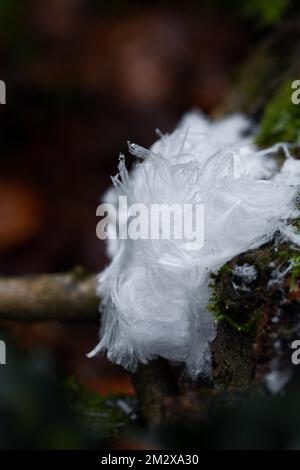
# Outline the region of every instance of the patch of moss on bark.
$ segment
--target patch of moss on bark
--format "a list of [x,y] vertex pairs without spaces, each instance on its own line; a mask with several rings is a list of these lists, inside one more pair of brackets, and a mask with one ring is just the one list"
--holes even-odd
[[231,90],[228,94],[224,102],[214,114],[217,116],[239,111],[244,113],[258,121],[265,115],[265,111],[268,104],[274,100],[283,85],[299,78],[300,70],[300,58],[299,54],[300,40],[300,20],[299,11],[295,11],[293,15],[287,21],[280,23],[265,37],[252,50],[251,54],[245,64],[236,71]]
[[[228,263],[225,269],[221,270],[213,276],[213,293],[211,310],[215,316],[217,323],[217,335],[212,345],[213,367],[213,376],[217,384],[222,386],[241,387],[247,386],[253,382],[261,382],[265,375],[274,369],[274,363],[278,369],[291,368],[291,342],[297,338],[297,326],[300,321],[300,255],[298,249],[286,243],[279,243],[275,241],[258,249],[240,255]],[[244,264],[254,266],[257,272],[256,278],[247,283],[242,279],[238,280],[233,266]]]
[[273,25],[279,22],[293,5],[297,3],[292,0],[272,0],[272,3],[268,0],[252,0],[249,2],[242,3],[242,11],[246,17],[254,20],[259,27],[265,27]]
[[289,142],[294,143],[298,140],[300,127],[300,106],[293,103],[291,98],[293,92],[291,80],[280,86],[275,95],[270,101],[266,107],[261,122],[259,131],[256,137],[256,143],[261,146],[268,146],[280,142]]

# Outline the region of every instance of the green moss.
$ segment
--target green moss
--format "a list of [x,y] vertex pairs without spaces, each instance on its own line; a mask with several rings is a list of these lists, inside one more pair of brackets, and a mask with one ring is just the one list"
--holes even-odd
[[282,250],[278,252],[277,255],[280,259],[280,260],[285,261],[289,261],[291,257],[291,252],[286,251]]
[[233,12],[243,19],[249,21],[255,29],[262,27],[269,27],[277,23],[284,18],[289,11],[291,7],[297,7],[297,0],[251,0],[247,1],[233,0],[209,0],[210,3],[215,4],[222,9]]
[[227,263],[226,263],[219,269],[218,274],[220,276],[221,276],[225,274],[226,275],[231,275],[232,273],[232,267]]
[[207,310],[211,312],[217,321],[222,315],[222,312],[220,306],[218,296],[215,288],[215,284],[213,283],[212,283],[208,286],[211,288],[211,292],[212,292],[210,301],[207,305]]
[[246,2],[242,2],[241,6],[243,14],[248,18],[255,20],[259,24],[257,25],[263,27],[272,25],[279,22],[287,12],[291,4],[292,3],[296,3],[289,0],[253,0]]
[[120,408],[117,402],[121,399],[126,401],[132,398],[119,395],[109,394],[103,397],[84,388],[72,377],[66,380],[65,386],[69,402],[71,407],[75,412],[78,417],[80,423],[88,430],[91,435],[95,436],[102,442],[109,442],[118,438],[125,428],[131,424],[129,418]]
[[217,321],[223,314],[222,311],[220,307],[220,301],[215,287],[215,283],[216,279],[220,279],[227,275],[231,276],[232,272],[232,269],[227,262],[215,273],[211,273],[211,282],[209,286],[211,290],[211,297],[210,301],[207,306],[207,309],[213,314]]
[[235,321],[228,315],[222,313],[218,313],[215,317],[217,322],[224,321],[228,323],[234,330],[244,333],[249,334],[254,332],[256,327],[257,322],[261,315],[257,314],[253,315],[253,317],[249,320],[243,324],[240,324]]
[[295,219],[293,224],[296,228],[299,233],[300,231],[300,217],[296,219]]
[[207,308],[212,314],[217,322],[225,321],[229,325],[235,330],[239,332],[247,333],[252,333],[255,329],[256,324],[258,319],[258,315],[254,314],[248,319],[240,323],[230,316],[230,312],[226,313],[222,300],[216,288],[216,281],[219,283],[227,279],[232,276],[232,267],[226,262],[219,270],[217,273],[212,273],[211,277],[212,281],[209,285],[211,289],[211,296],[210,301],[207,306]]
[[261,123],[260,129],[256,137],[256,143],[261,146],[268,146],[280,142],[296,142],[298,138],[300,126],[300,106],[292,103],[291,98],[293,91],[291,87],[292,82],[288,81],[282,85],[266,107]]
[[291,264],[290,284],[290,291],[294,290],[296,286],[297,282],[297,281],[300,277],[300,254],[296,254],[290,258]]

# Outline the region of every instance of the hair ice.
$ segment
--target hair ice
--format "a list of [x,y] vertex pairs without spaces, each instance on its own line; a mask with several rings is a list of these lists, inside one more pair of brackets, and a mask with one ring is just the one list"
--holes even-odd
[[[210,373],[210,344],[215,336],[215,322],[207,307],[210,298],[209,275],[238,254],[257,247],[270,240],[278,232],[298,243],[299,237],[288,223],[290,219],[299,215],[294,202],[300,180],[300,163],[288,158],[280,171],[271,155],[278,151],[278,146],[262,151],[256,149],[249,134],[252,128],[251,122],[241,115],[234,115],[216,122],[210,122],[201,113],[193,112],[185,116],[173,133],[164,135],[148,150],[134,144],[129,144],[129,151],[139,159],[130,174],[126,171],[124,156],[120,158],[118,175],[112,178],[113,186],[105,196],[105,202],[117,204],[119,195],[126,195],[130,204],[141,203],[150,208],[151,204],[175,203],[204,204],[204,247],[196,252],[187,250],[182,240],[108,240],[108,253],[111,259],[110,265],[99,274],[97,292],[102,301],[101,306],[102,316],[101,321],[100,342],[90,356],[100,351],[107,351],[108,358],[130,370],[134,370],[139,362],[146,363],[158,356],[185,363],[188,375],[195,379],[199,373]],[[242,275],[250,274],[245,267]]]

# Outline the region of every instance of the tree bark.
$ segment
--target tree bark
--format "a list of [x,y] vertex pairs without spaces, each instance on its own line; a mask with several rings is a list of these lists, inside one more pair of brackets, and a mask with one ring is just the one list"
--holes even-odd
[[175,379],[173,375],[170,367],[167,361],[161,358],[160,358],[145,365],[144,364],[140,364],[135,374],[133,374],[133,383],[136,390],[140,411],[142,415],[150,427],[156,427],[162,424],[167,413],[166,405],[168,399],[172,399],[179,394]]

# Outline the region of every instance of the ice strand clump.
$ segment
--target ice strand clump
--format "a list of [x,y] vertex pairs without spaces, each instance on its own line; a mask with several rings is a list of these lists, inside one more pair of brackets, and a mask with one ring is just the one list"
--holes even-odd
[[[120,160],[118,173],[113,179],[114,186],[105,194],[105,201],[117,205],[119,196],[127,195],[129,204],[142,203],[148,207],[154,203],[204,204],[204,247],[196,251],[187,250],[183,240],[108,240],[108,253],[111,259],[109,266],[98,276],[97,292],[101,300],[101,319],[100,342],[90,356],[106,350],[109,359],[132,371],[136,369],[138,362],[146,363],[158,356],[185,363],[187,375],[195,379],[200,373],[209,374],[211,365],[210,345],[216,333],[214,318],[206,308],[210,298],[209,278],[211,273],[240,253],[256,248],[271,240],[276,232],[296,243],[300,243],[300,238],[289,223],[291,219],[299,216],[295,201],[300,181],[300,162],[291,158],[287,145],[279,144],[265,150],[258,150],[252,142],[250,122],[242,115],[233,115],[216,122],[209,122],[200,112],[191,112],[184,117],[174,132],[160,137],[149,150],[134,144],[129,144],[129,150],[137,159],[136,165],[128,175],[123,156]],[[278,168],[273,157],[280,147],[286,152],[286,159],[282,169]]]

